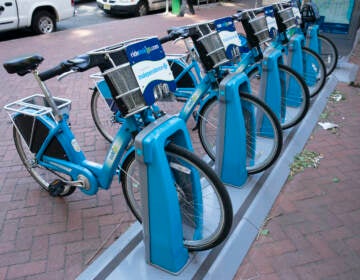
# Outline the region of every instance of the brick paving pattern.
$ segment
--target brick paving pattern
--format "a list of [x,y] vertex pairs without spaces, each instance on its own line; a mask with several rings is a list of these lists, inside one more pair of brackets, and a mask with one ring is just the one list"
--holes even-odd
[[[267,236],[263,236],[256,242],[237,274],[236,279],[308,279],[314,279],[317,273],[330,280],[340,274],[339,279],[351,279],[359,262],[359,192],[357,188],[359,179],[359,150],[355,137],[359,135],[359,89],[340,84],[338,89],[345,92],[346,100],[329,106],[333,113],[329,118],[340,125],[337,135],[317,128],[306,149],[320,151],[324,156],[318,169],[308,170],[295,176],[287,185],[277,201],[270,216],[274,216],[266,226],[270,231]],[[12,101],[40,91],[30,74],[20,78],[14,75],[8,75],[0,66],[0,136],[0,247],[0,279],[38,280],[45,279],[73,279],[86,268],[89,261],[111,232],[115,231],[108,240],[106,247],[125,231],[134,220],[126,205],[121,188],[116,179],[110,190],[100,190],[96,196],[88,196],[78,191],[66,198],[52,198],[38,186],[22,166],[13,144],[11,125],[3,106]],[[162,35],[168,27],[224,16],[234,13],[242,4],[238,2],[237,7],[227,6],[214,9],[196,9],[196,15],[179,18],[172,16],[154,15],[142,18],[140,23],[137,17],[124,20],[46,35],[1,42],[0,61],[25,53],[40,53],[46,58],[40,69],[45,69],[65,59],[95,48],[122,40],[147,35],[151,29],[154,35]],[[79,144],[90,160],[102,161],[108,145],[96,130],[89,111],[91,81],[88,77],[89,73],[68,76],[62,83],[51,81],[47,84],[55,94],[72,100],[71,123]],[[193,133],[194,147],[199,148],[197,135]],[[351,59],[359,64],[360,53]],[[340,178],[338,184],[332,181],[334,177]]]
[[[358,143],[360,135],[360,88],[350,86],[344,83],[338,83],[336,90],[342,93],[345,98],[338,102],[329,101],[326,108],[321,116],[327,121],[340,125],[335,131],[324,130],[318,125],[314,130],[312,136],[305,147],[306,150],[320,153],[323,157],[320,161],[318,168],[307,168],[286,183],[275,203],[262,229],[268,230],[255,241],[248,253],[234,278],[236,280],[264,279],[268,280],[282,279],[287,280],[291,279],[312,280],[359,279],[360,269],[360,191],[359,187],[360,173],[360,149]],[[350,58],[351,63],[360,65],[360,43]],[[360,71],[355,81],[360,84]]]
[[[94,196],[88,196],[78,191],[66,198],[53,198],[40,188],[23,167],[13,144],[11,123],[3,107],[5,104],[35,93],[39,93],[38,85],[30,74],[23,77],[7,74],[1,65],[0,70],[0,133],[1,137],[0,148],[0,279],[24,279],[28,280],[75,279],[86,267],[97,251],[106,240],[105,249],[135,221],[126,204],[120,185],[115,177],[113,184],[109,190],[101,190]],[[219,7],[215,8],[196,8],[196,15],[179,18],[170,14],[166,16],[159,14],[138,18],[131,18],[83,28],[64,31],[42,36],[36,36],[1,42],[0,63],[25,53],[39,53],[45,57],[45,61],[41,64],[40,69],[44,70],[55,65],[61,61],[90,50],[132,38],[153,35],[164,36],[168,28],[236,13],[237,7]],[[46,83],[55,96],[72,99],[72,107],[70,118],[72,129],[80,146],[90,161],[103,162],[108,144],[97,131],[90,114],[90,88],[94,85],[88,76],[95,71],[88,71],[87,73],[71,75],[59,82],[54,79]],[[196,132],[192,132],[193,146],[199,150],[200,144]],[[176,106],[164,105],[169,113],[175,113],[182,104]],[[183,48],[169,44],[168,52],[182,52]],[[190,131],[195,125],[190,121],[188,125]]]

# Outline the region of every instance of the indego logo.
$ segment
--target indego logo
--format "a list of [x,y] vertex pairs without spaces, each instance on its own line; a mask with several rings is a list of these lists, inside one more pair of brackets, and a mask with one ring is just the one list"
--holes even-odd
[[153,51],[157,50],[159,49],[159,45],[158,44],[148,47],[145,46],[141,49],[132,51],[130,55],[134,58],[140,56],[140,55],[149,54]]
[[232,21],[228,21],[226,22],[218,23],[216,26],[217,29],[219,29],[227,27],[233,25],[233,22]]

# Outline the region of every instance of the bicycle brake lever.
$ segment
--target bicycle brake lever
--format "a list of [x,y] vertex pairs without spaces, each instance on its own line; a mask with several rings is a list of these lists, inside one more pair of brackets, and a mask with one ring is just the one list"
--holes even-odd
[[178,41],[185,39],[184,37],[179,37],[177,38],[173,41],[174,46]]
[[69,75],[78,72],[72,69],[71,70],[62,74],[57,77],[58,82],[59,81]]

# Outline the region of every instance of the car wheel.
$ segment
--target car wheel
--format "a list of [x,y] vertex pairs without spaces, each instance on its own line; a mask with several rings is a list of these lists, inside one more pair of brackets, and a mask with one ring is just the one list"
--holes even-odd
[[32,28],[35,33],[39,34],[43,34],[50,33],[56,30],[56,21],[54,15],[46,11],[39,11],[34,14],[32,22]]
[[148,12],[148,5],[146,1],[140,1],[138,7],[136,14],[136,16],[143,16],[147,14]]

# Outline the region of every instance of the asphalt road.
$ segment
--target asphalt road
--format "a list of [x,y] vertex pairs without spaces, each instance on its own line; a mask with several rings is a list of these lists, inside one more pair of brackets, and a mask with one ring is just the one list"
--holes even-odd
[[[115,17],[107,15],[101,10],[97,6],[95,0],[78,0],[75,7],[76,11],[76,15],[74,17],[61,21],[57,23],[57,31],[60,31],[75,28],[86,26],[94,24],[98,24],[110,21],[116,20],[120,20],[127,17]],[[23,29],[21,30],[14,30],[0,33],[0,41],[10,40],[24,37],[33,36],[40,36],[38,35],[34,35],[31,30]]]
[[[95,24],[99,24],[115,20],[120,20],[131,17],[129,16],[112,16],[105,14],[102,10],[97,7],[96,0],[78,0],[75,7],[76,11],[76,15],[74,17],[61,21],[57,23],[57,31],[61,31]],[[0,42],[24,37],[35,36],[39,36],[32,33],[32,31],[28,29],[22,29],[20,30],[13,30],[5,32],[0,32]],[[231,0],[236,2],[240,2],[246,7],[253,7],[259,4],[263,0]],[[163,10],[152,12],[150,13],[162,12]]]
[[86,26],[94,24],[99,24],[105,22],[116,20],[121,20],[121,17],[115,17],[105,14],[102,10],[98,8],[95,0],[81,0],[76,3],[76,15],[69,19],[59,22],[57,29],[59,31],[74,28]]

